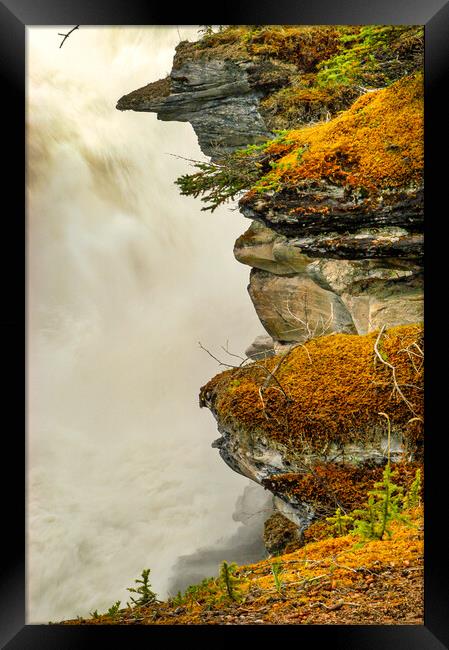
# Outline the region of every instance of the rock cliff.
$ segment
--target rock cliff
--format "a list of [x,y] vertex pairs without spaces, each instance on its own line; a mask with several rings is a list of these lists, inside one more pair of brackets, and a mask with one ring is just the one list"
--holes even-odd
[[[352,494],[364,475],[375,479],[388,454],[387,429],[391,425],[390,453],[394,463],[418,463],[422,458],[422,420],[423,220],[422,29],[413,26],[337,27],[232,27],[207,36],[196,43],[179,43],[170,75],[120,98],[117,109],[157,113],[159,119],[191,122],[204,153],[211,158],[211,166],[184,180],[183,193],[199,194],[231,184],[229,196],[244,192],[239,201],[240,212],[252,222],[235,244],[235,259],[251,267],[248,292],[265,331],[246,350],[254,361],[217,376],[201,389],[200,403],[214,414],[221,437],[213,444],[229,467],[272,490],[277,508],[303,532],[313,520],[346,501],[335,485],[346,476],[346,494]],[[311,476],[315,482],[313,494],[309,492]],[[326,484],[324,492],[315,486]]]

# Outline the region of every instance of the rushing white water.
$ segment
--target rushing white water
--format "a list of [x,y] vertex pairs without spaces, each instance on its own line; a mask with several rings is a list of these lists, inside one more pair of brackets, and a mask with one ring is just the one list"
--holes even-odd
[[[224,208],[211,215],[200,211],[200,201],[180,196],[173,180],[190,169],[187,162],[168,154],[204,159],[190,124],[158,122],[155,115],[116,111],[119,96],[168,74],[179,35],[175,27],[133,28],[80,28],[59,49],[61,27],[27,29],[28,310],[27,551],[28,623],[54,621],[107,609],[115,600],[127,601],[127,588],[146,566],[151,568],[152,587],[164,597],[176,559],[234,534],[239,525],[232,517],[235,502],[249,482],[226,467],[209,443],[218,436],[210,412],[198,409],[198,388],[220,369],[198,346],[198,340],[216,352],[229,340],[230,348],[240,352],[262,331],[246,291],[248,270],[232,258],[233,241],[249,224],[237,213]],[[196,28],[180,26],[181,38],[196,39]]]

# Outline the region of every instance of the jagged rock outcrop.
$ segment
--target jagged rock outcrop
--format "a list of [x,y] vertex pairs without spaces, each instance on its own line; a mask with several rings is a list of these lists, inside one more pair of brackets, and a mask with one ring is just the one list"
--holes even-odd
[[266,194],[249,194],[240,201],[240,208],[243,216],[260,221],[273,230],[289,237],[289,243],[303,253],[315,257],[344,258],[351,259],[366,258],[397,257],[420,260],[423,256],[423,192],[421,188],[381,194],[376,200],[349,198],[343,188],[321,182],[319,188],[314,187],[308,182],[290,192]]
[[[277,233],[255,220],[246,232],[237,239],[234,249],[236,260],[266,273],[252,272],[249,288],[250,296],[263,325],[272,336],[279,341],[304,341],[304,330],[297,319],[309,321],[310,330],[322,333],[334,331],[356,331],[361,335],[385,325],[389,326],[419,322],[423,320],[423,283],[422,268],[416,260],[383,257],[355,260],[310,257],[304,254],[294,245],[295,241]],[[323,326],[329,319],[331,306],[336,309],[332,325]]]
[[[320,504],[302,489],[310,476],[324,466],[327,479],[337,465],[353,481],[348,492],[362,479],[352,468],[358,466],[368,475],[373,464],[379,469],[386,457],[386,423],[378,413],[387,413],[392,422],[391,455],[393,462],[416,460],[422,452],[422,345],[419,324],[423,319],[423,265],[422,32],[413,26],[359,28],[281,26],[262,30],[235,26],[194,43],[179,43],[170,75],[120,98],[117,109],[156,112],[160,120],[190,121],[205,155],[222,164],[236,150],[267,141],[251,149],[256,173],[239,202],[239,210],[252,224],[235,242],[234,255],[238,261],[252,267],[248,292],[268,336],[259,336],[245,351],[255,364],[221,374],[201,389],[200,404],[213,412],[221,437],[212,444],[231,468],[272,490],[277,508],[302,531],[320,514]],[[386,338],[375,354],[376,338],[379,329]],[[274,130],[280,127],[290,129],[277,135]],[[273,371],[273,378],[261,365]]]
[[192,43],[182,42],[178,46],[173,68],[168,78],[149,84],[122,97],[117,104],[118,110],[130,110],[157,113],[159,120],[190,122],[196,132],[202,152],[214,159],[237,148],[243,148],[251,144],[269,139],[272,135],[259,111],[260,100],[272,89],[287,84],[289,68],[286,64],[261,61],[254,61],[249,58],[234,60],[215,58],[186,59],[186,51],[192,53]]
[[[292,474],[306,476],[317,466],[342,465],[359,467],[384,464],[388,453],[388,427],[391,426],[390,457],[393,463],[422,459],[422,402],[423,358],[422,327],[414,325],[391,328],[381,337],[376,333],[361,336],[345,334],[335,334],[312,339],[303,345],[289,348],[289,352],[268,358],[263,365],[254,364],[219,374],[201,389],[200,406],[209,408],[215,417],[221,437],[213,443],[226,463],[235,471],[265,486],[276,477]],[[285,490],[280,483],[276,492],[278,508],[303,531],[317,515],[317,508],[290,489]],[[382,413],[387,413],[389,423],[387,427]],[[380,359],[388,359],[388,366]]]
[[255,220],[244,234],[237,239],[234,246],[234,255],[238,261],[249,266],[280,275],[303,272],[313,260],[305,255],[284,236],[265,226],[260,222]]
[[[361,335],[385,325],[389,326],[419,322],[423,320],[423,278],[421,265],[415,260],[383,257],[355,260],[309,257],[300,252],[291,239],[277,233],[258,222],[253,222],[249,229],[235,242],[234,253],[237,260],[265,273],[252,271],[249,292],[261,321],[271,336],[280,341],[304,341],[304,329],[296,319],[309,320],[310,330],[322,333],[333,331],[356,331]],[[336,306],[340,319],[330,327],[323,325],[329,318],[331,305]],[[284,334],[285,330],[289,330],[289,337]]]

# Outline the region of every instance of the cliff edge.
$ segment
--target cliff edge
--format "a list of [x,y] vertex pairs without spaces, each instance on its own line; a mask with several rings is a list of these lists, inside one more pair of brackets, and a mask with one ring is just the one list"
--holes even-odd
[[181,42],[176,49],[171,75],[121,97],[117,109],[157,113],[159,120],[190,121],[210,162],[196,164],[197,171],[177,180],[183,194],[201,197],[205,211],[237,196],[240,212],[252,222],[235,243],[234,254],[238,261],[251,267],[248,291],[265,332],[250,345],[240,364],[210,380],[200,391],[200,405],[209,408],[216,419],[221,437],[213,443],[228,466],[263,485],[273,493],[277,510],[295,524],[301,542],[311,524],[339,508],[346,510],[361,504],[370,485],[378,481],[388,458],[401,469],[405,488],[422,462],[423,434],[422,394],[423,342],[423,34],[420,26],[231,26],[208,34],[195,43]]

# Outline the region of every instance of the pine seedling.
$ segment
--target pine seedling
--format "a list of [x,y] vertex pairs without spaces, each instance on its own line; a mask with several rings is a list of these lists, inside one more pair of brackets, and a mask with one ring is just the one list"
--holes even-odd
[[414,480],[409,489],[404,499],[404,507],[408,509],[416,507],[420,505],[421,499],[421,472],[419,468],[416,471]]
[[368,492],[369,496],[366,510],[355,510],[353,513],[361,518],[355,520],[354,525],[354,532],[359,534],[365,539],[376,539],[383,540],[385,533],[390,537],[392,533],[388,525],[392,520],[398,520],[407,521],[406,517],[401,514],[403,502],[402,492],[403,488],[392,482],[392,476],[395,475],[388,463],[383,473],[383,480],[375,483],[374,489]]
[[113,617],[118,613],[121,602],[122,601],[117,601],[108,609],[107,614],[112,617]]
[[277,559],[271,563],[271,571],[273,575],[275,586],[278,593],[282,593],[281,592],[284,587],[284,584],[282,580],[281,576],[283,572],[282,562],[278,559]]
[[389,522],[396,519],[408,523],[408,519],[401,514],[404,500],[402,494],[403,488],[393,483],[392,479],[396,474],[391,468],[390,454],[391,438],[391,429],[389,416],[384,413],[379,413],[387,418],[388,428],[388,450],[387,463],[383,473],[383,480],[375,483],[374,489],[368,492],[369,497],[366,510],[355,510],[354,514],[359,515],[361,519],[356,519],[354,523],[354,531],[366,539],[377,539],[382,540],[386,532],[390,538],[392,533],[388,526]]
[[239,587],[240,581],[235,575],[238,566],[234,563],[228,563],[224,560],[220,566],[219,581],[221,585],[225,590],[230,600],[235,601],[239,600]]
[[136,588],[132,587],[127,589],[129,592],[139,594],[139,598],[134,599],[131,595],[131,601],[136,605],[145,605],[151,603],[157,602],[157,594],[151,590],[151,585],[149,579],[150,569],[144,569],[141,575],[143,579],[136,579],[135,583],[141,585]]
[[337,536],[347,535],[348,531],[348,527],[352,525],[354,521],[353,516],[342,514],[341,508],[337,508],[334,516],[325,518],[327,519],[325,520],[331,524]]

